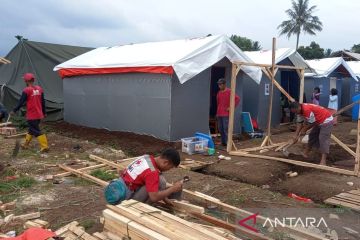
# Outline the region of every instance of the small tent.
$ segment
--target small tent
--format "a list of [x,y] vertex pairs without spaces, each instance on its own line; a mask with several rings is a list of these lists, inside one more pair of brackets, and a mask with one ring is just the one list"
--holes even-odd
[[338,91],[338,104],[339,108],[343,107],[351,103],[352,96],[359,94],[358,80],[356,76],[348,64],[343,58],[339,57],[334,58],[328,58],[311,60],[307,60],[308,65],[316,72],[314,73],[309,73],[305,74],[305,92],[309,101],[310,101],[314,87],[319,87],[321,92],[320,99],[320,105],[325,107],[329,106],[328,105],[330,90],[335,87]]
[[[270,80],[264,73],[261,80],[258,85],[256,82],[245,79],[243,85],[246,90],[243,94],[243,112],[250,112],[252,118],[257,120],[259,128],[264,129],[266,128],[270,96]],[[276,73],[275,78],[288,93],[297,100],[299,99],[300,78],[295,70],[281,69]],[[308,66],[300,54],[293,49],[289,48],[281,48],[276,50],[275,55],[275,64],[302,67],[308,70]],[[253,62],[261,64],[272,64],[272,50],[266,50],[264,51],[250,51],[244,52]],[[281,113],[281,92],[274,86],[273,110],[272,119],[272,125],[277,126],[281,121],[282,114]]]
[[[53,68],[62,76],[64,83],[64,119],[70,123],[97,128],[102,128],[114,131],[125,131],[149,135],[168,141],[175,141],[181,138],[191,136],[198,131],[208,133],[211,105],[212,83],[217,81],[219,77],[225,77],[230,84],[231,72],[231,61],[249,61],[240,49],[225,35],[161,42],[154,42],[111,47],[101,47],[63,63]],[[239,75],[236,93],[242,95],[241,75],[248,74],[254,81],[260,81],[261,73],[258,68],[250,67],[244,67]],[[240,132],[240,119],[241,105],[236,110],[235,132]]]
[[4,64],[0,65],[0,73],[1,101],[7,108],[12,109],[16,104],[21,95],[22,91],[25,86],[24,82],[22,78],[23,74],[27,72],[31,72],[35,74],[36,80],[36,84],[40,85],[44,90],[47,112],[48,116],[47,120],[57,120],[62,118],[63,102],[63,90],[62,81],[58,74],[53,72],[53,68],[58,64],[91,50],[91,48],[72,46],[31,41],[20,39],[18,43],[8,54],[5,58],[11,61],[11,64]]

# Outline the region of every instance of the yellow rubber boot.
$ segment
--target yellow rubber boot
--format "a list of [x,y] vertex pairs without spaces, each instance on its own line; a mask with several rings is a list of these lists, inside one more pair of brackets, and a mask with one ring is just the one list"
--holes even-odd
[[24,149],[28,149],[29,147],[29,145],[32,139],[32,135],[31,135],[27,133],[25,136],[25,142],[20,146]]
[[40,152],[47,152],[49,150],[48,143],[47,139],[45,134],[43,134],[37,137],[37,138],[40,145]]

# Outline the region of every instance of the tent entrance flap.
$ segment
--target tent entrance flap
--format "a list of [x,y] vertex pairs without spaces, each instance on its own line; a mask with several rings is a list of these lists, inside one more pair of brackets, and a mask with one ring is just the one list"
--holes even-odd
[[217,82],[220,78],[225,78],[225,74],[226,68],[224,67],[212,67],[211,70],[211,77],[210,82],[211,80],[210,87],[210,99],[209,120],[209,128],[211,133],[213,134],[217,134],[217,124],[216,120],[217,104],[217,94],[219,90],[219,88]]

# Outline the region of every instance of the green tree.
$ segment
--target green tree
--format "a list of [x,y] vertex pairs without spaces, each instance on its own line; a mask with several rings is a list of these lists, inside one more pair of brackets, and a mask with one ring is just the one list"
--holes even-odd
[[326,49],[324,53],[324,57],[328,58],[331,57],[331,56],[333,53],[332,49]]
[[305,46],[300,46],[297,51],[299,52],[299,53],[303,58],[308,60],[313,59],[320,59],[325,57],[325,53],[323,48],[320,47],[320,45],[313,41],[309,46],[303,47]]
[[298,49],[299,39],[301,33],[305,33],[312,35],[316,35],[316,31],[322,31],[322,23],[317,16],[312,15],[316,9],[316,5],[309,7],[309,0],[296,0],[298,1],[292,0],[292,8],[285,11],[289,17],[289,20],[284,21],[277,27],[280,31],[280,35],[286,35],[289,39],[292,35],[296,35],[297,39],[296,44],[296,49]]
[[354,44],[352,48],[351,47],[351,51],[356,53],[360,53],[360,44]]
[[245,37],[238,36],[236,35],[231,35],[230,39],[243,51],[256,51],[261,50],[261,46],[259,42],[257,41],[252,41],[252,40]]

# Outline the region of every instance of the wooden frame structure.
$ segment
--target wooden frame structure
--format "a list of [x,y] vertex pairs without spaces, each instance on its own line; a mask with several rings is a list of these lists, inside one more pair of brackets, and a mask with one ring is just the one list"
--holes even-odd
[[8,64],[12,62],[2,57],[0,57],[0,63],[3,64]]
[[[260,151],[265,149],[278,148],[287,144],[285,143],[274,143],[271,138],[271,126],[272,110],[274,90],[274,85],[279,89],[281,93],[285,95],[292,103],[296,100],[288,94],[275,79],[276,72],[280,69],[289,69],[296,70],[300,78],[300,87],[299,102],[303,103],[304,87],[304,73],[306,69],[292,66],[278,65],[275,64],[275,60],[276,38],[273,38],[272,47],[272,65],[264,64],[240,62],[233,62],[232,65],[231,88],[229,122],[228,131],[227,152],[231,155],[255,158],[279,161],[301,166],[324,170],[348,175],[352,175],[360,177],[360,165],[359,167],[360,159],[360,107],[359,110],[356,152],[352,151],[347,145],[342,142],[332,134],[330,137],[346,151],[355,157],[355,165],[353,171],[339,168],[320,165],[291,159],[260,155],[250,154],[251,151]],[[237,149],[233,141],[234,118],[235,108],[235,100],[236,78],[242,66],[249,66],[260,67],[264,73],[270,80],[270,90],[269,111],[267,125],[266,135],[260,147],[257,147],[249,149]],[[343,110],[339,110],[338,113],[342,111]]]

